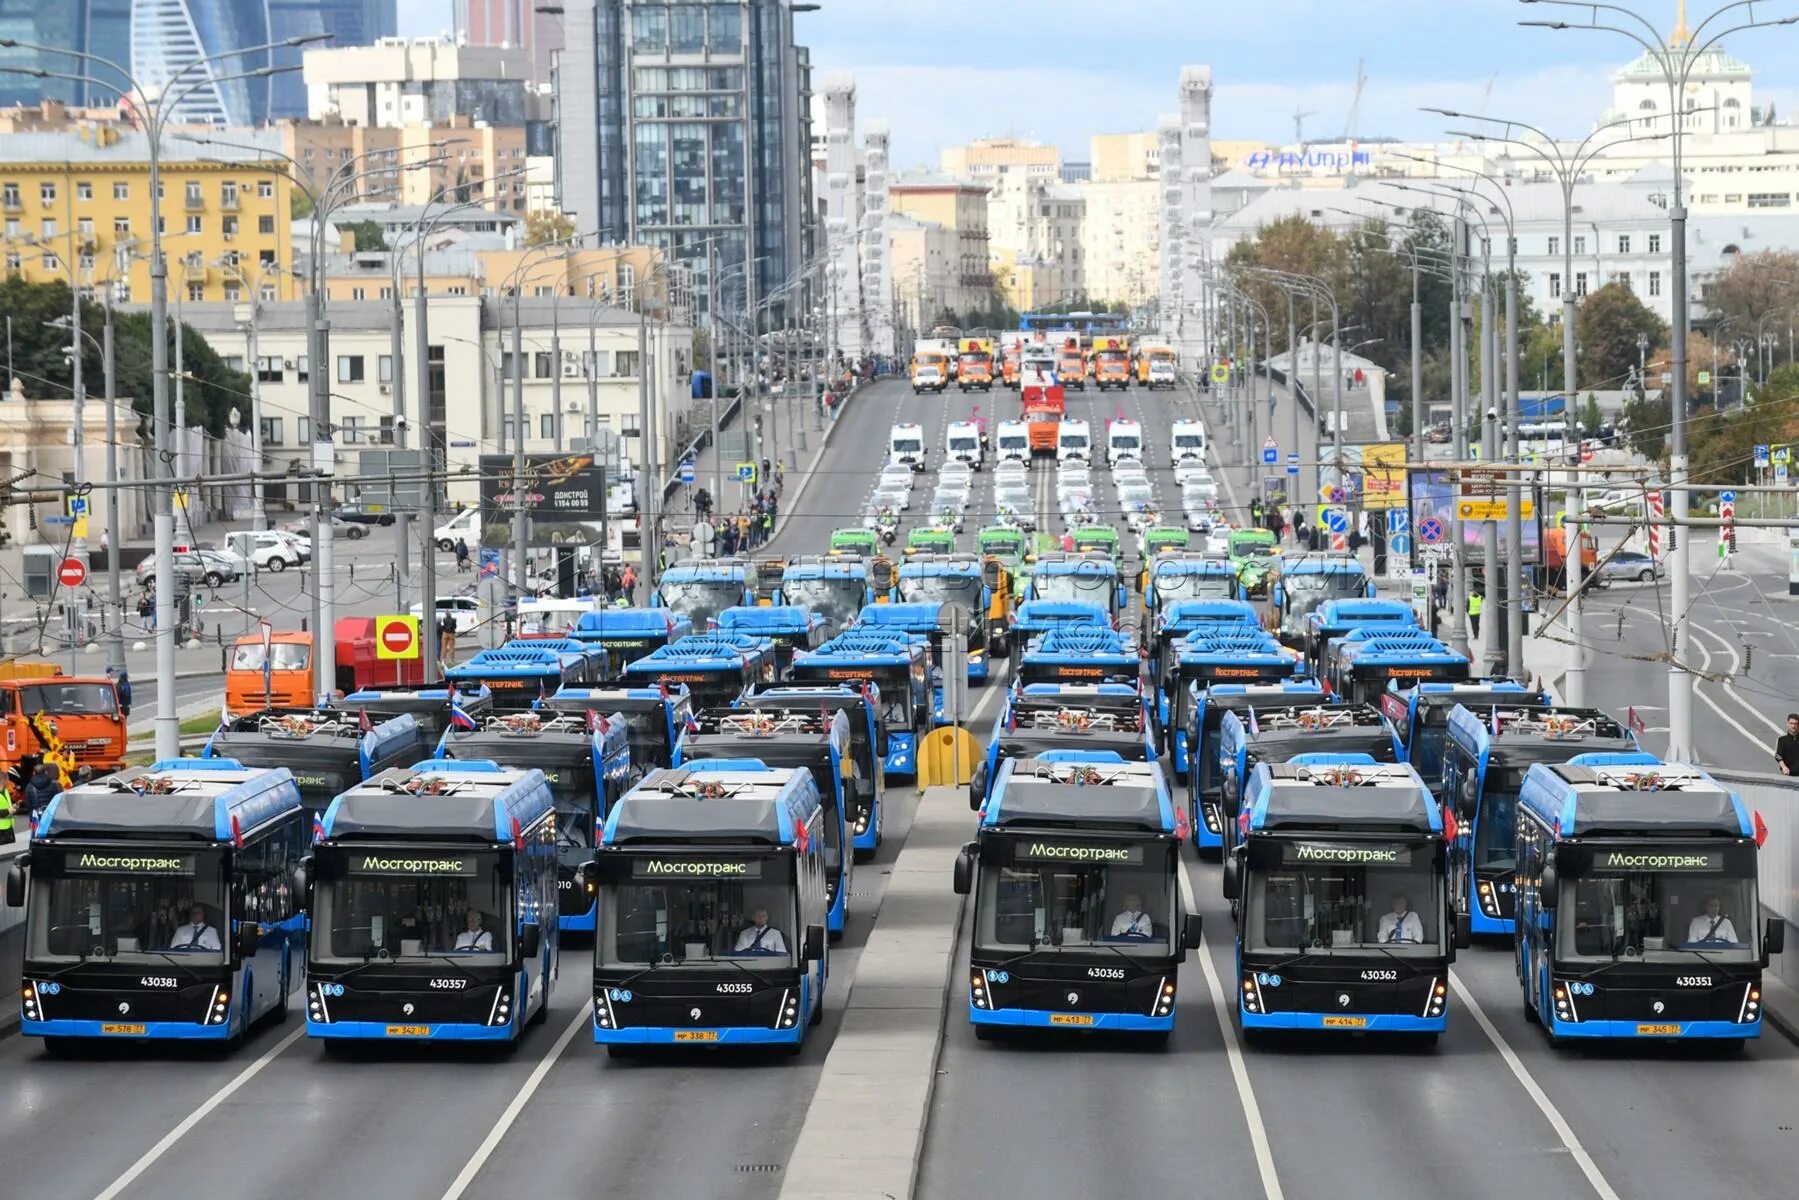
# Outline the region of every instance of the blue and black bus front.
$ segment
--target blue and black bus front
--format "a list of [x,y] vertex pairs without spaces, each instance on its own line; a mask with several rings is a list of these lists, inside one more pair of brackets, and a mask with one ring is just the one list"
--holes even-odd
[[[1449,975],[1456,935],[1454,911],[1448,902],[1443,841],[1355,836],[1322,832],[1275,836],[1252,832],[1236,858],[1227,864],[1226,895],[1238,900],[1237,1013],[1243,1030],[1328,1030],[1362,1033],[1391,1032],[1434,1035],[1446,1028]],[[1231,880],[1240,870],[1240,892],[1232,891]]]
[[1217,717],[1201,711],[1201,702],[1208,689],[1217,684],[1271,684],[1294,679],[1295,657],[1272,646],[1272,638],[1267,638],[1267,649],[1234,649],[1178,650],[1171,710],[1165,732],[1176,781],[1185,783],[1195,763],[1209,763],[1216,754]]
[[878,692],[880,725],[886,740],[883,774],[912,780],[917,774],[917,745],[919,737],[931,729],[931,717],[925,712],[926,694],[922,657],[901,652],[889,657],[887,661],[875,663],[862,662],[859,656],[834,659],[828,650],[796,661],[793,673],[794,682],[869,684]]
[[511,1041],[521,1033],[527,1012],[541,1003],[545,977],[542,933],[519,904],[520,873],[532,870],[528,858],[506,847],[407,842],[325,843],[315,845],[311,870],[311,935],[307,968],[307,1034],[314,1038],[404,1041]]
[[885,753],[878,715],[879,691],[871,686],[866,692],[838,687],[809,688],[789,685],[774,692],[754,692],[744,698],[744,706],[762,711],[843,712],[849,725],[849,753],[853,769],[844,772],[844,821],[856,862],[871,858],[884,839]]
[[[824,932],[815,925],[817,946],[801,918],[805,910],[792,848],[760,849],[684,845],[666,848],[603,849],[592,870],[599,889],[601,914],[594,959],[594,1040],[610,1047],[677,1044],[698,1046],[785,1045],[798,1048],[808,1024],[822,1009],[825,969]],[[758,910],[767,916],[759,927]]]

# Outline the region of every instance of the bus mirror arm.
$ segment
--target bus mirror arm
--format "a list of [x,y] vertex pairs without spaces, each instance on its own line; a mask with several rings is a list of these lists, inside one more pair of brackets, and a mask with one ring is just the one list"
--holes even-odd
[[1552,911],[1557,907],[1559,888],[1559,881],[1556,869],[1553,864],[1546,863],[1543,867],[1538,885],[1539,902],[1544,909]]
[[1203,932],[1202,918],[1200,914],[1186,914],[1183,922],[1181,943],[1184,951],[1195,951],[1201,948]]
[[[1774,917],[1768,919],[1764,928],[1763,943],[1764,957],[1783,953],[1786,925],[1784,918]],[[10,877],[9,879],[9,903],[10,901]]]
[[825,931],[822,925],[809,925],[805,927],[803,951],[805,961],[810,962],[821,961],[825,955]]
[[975,861],[975,843],[969,843],[964,845],[958,854],[954,865],[953,888],[956,895],[966,896],[971,891]]
[[25,893],[26,875],[24,869],[28,861],[28,856],[22,855],[9,866],[6,873],[5,888],[5,899],[7,906],[15,908],[22,907],[25,902]]

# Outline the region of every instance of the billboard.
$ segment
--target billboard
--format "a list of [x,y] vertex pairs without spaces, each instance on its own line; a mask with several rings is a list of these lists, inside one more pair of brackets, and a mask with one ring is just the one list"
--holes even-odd
[[533,545],[596,541],[604,499],[601,465],[593,453],[552,454],[537,453],[525,455],[525,468],[515,492],[513,455],[483,455],[479,459],[483,544],[508,544],[517,496],[522,496]]
[[[1412,533],[1413,563],[1418,566],[1422,561],[1421,555],[1433,549],[1448,550],[1451,544],[1454,510],[1461,498],[1444,471],[1408,471]],[[1521,521],[1523,548],[1522,561],[1526,564],[1541,563],[1541,523],[1534,514]],[[1487,521],[1463,521],[1462,530],[1465,553],[1475,556],[1470,562],[1478,562],[1484,546],[1483,536]],[[1507,522],[1492,522],[1497,527],[1501,558],[1507,553]]]
[[1404,507],[1406,503],[1406,448],[1403,442],[1386,442],[1361,446],[1363,508],[1374,510],[1384,510]]

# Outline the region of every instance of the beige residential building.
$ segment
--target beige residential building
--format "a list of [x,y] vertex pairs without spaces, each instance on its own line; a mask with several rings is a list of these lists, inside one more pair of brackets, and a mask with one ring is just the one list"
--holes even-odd
[[1159,136],[1154,130],[1134,133],[1097,135],[1090,138],[1091,182],[1115,182],[1157,178],[1159,173],[1160,153]]
[[952,178],[977,182],[990,182],[1007,175],[1018,175],[1050,182],[1058,180],[1061,167],[1061,156],[1058,148],[1033,141],[1010,138],[983,138],[965,145],[948,147],[940,153],[941,173]]
[[[927,302],[961,311],[970,307],[982,307],[991,295],[993,277],[990,259],[987,187],[925,172],[911,172],[897,177],[889,186],[890,208],[895,218],[906,217],[927,226],[934,226],[950,236],[943,284],[926,289]],[[905,296],[910,285],[896,241],[892,259],[896,294]],[[930,235],[933,246],[942,239],[937,235]],[[934,268],[925,275],[935,280]]]
[[340,117],[278,123],[282,151],[296,162],[296,177],[316,194],[342,171],[368,174],[343,189],[352,201],[385,201],[417,206],[447,200],[487,199],[486,208],[523,214],[527,209],[526,132],[522,125],[492,125],[456,114],[438,122],[423,121],[400,126],[373,126],[348,122]]
[[994,181],[988,200],[989,233],[995,271],[1016,308],[1026,309],[1086,295],[1087,289],[1083,240],[1086,198],[1082,188],[1024,175],[1002,175]]
[[1161,201],[1159,137],[1153,132],[1094,136],[1090,143],[1093,168],[1091,180],[1080,187],[1086,201],[1081,237],[1084,260],[1084,279],[1087,295],[1095,300],[1145,304],[1160,291]]
[[987,298],[984,292],[977,298],[959,283],[959,238],[955,230],[930,221],[897,215],[888,218],[887,227],[894,282],[895,306],[899,322],[916,330],[928,329],[945,309],[956,313],[979,305]]
[[309,117],[318,120],[335,117],[351,125],[394,127],[446,122],[455,115],[499,126],[520,126],[547,107],[531,88],[532,67],[530,51],[521,48],[459,45],[442,39],[385,37],[370,45],[309,49],[303,55],[302,72],[307,91]]
[[[654,273],[661,253],[652,247],[604,247],[557,256],[527,249],[465,247],[449,238],[428,242],[425,263],[425,284],[427,296],[506,296],[516,289],[521,296],[534,298],[567,297],[602,300],[633,309],[642,292],[648,314],[661,319],[690,309],[692,284],[683,271],[672,297],[673,310],[665,303],[662,276]],[[326,293],[333,303],[392,300],[397,265],[389,251],[331,254],[326,265]],[[418,294],[418,264],[414,251],[403,251],[398,266],[401,296],[409,298]],[[643,280],[654,279],[646,292]]]

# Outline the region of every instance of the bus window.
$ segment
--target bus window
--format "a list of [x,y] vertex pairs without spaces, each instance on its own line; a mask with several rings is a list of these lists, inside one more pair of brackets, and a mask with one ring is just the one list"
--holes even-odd
[[1717,870],[1607,871],[1584,875],[1567,883],[1572,890],[1571,920],[1561,919],[1557,958],[1584,959],[1625,957],[1655,961],[1680,961],[1699,953],[1707,960],[1746,962],[1754,958],[1759,917],[1756,911],[1754,864],[1745,872],[1728,871],[1723,865],[1731,856],[1713,850]]
[[[140,856],[155,869],[113,869],[122,857],[35,850],[31,877],[34,894],[29,905],[28,958],[35,961],[146,963],[166,961],[165,954],[178,953],[184,962],[222,963],[227,909],[220,856],[215,853],[172,853]],[[84,860],[104,859],[104,866],[81,867]],[[192,919],[197,908],[201,921]]]
[[1368,867],[1326,864],[1253,875],[1245,924],[1248,950],[1324,953],[1332,949],[1360,949],[1376,947],[1398,954],[1432,955],[1441,953],[1439,889],[1427,856],[1414,852],[1407,866]]
[[1508,872],[1514,869],[1516,861],[1515,833],[1518,790],[1521,783],[1520,773],[1513,769],[1503,769],[1489,766],[1486,785],[1480,800],[1474,855],[1476,869]]
[[[793,963],[799,939],[794,936],[791,877],[775,861],[750,861],[751,872],[770,876],[752,884],[735,879],[700,879],[618,887],[616,903],[602,904],[601,961],[608,966],[647,966],[666,961],[665,955],[680,963],[754,955],[762,961],[774,957]],[[757,909],[766,912],[766,933],[756,921]]]
[[1167,955],[1170,948],[1170,915],[1174,910],[1173,884],[1164,859],[1151,865],[1112,865],[1043,870],[1008,867],[982,873],[982,884],[977,899],[977,942],[984,947],[1015,948],[1024,952],[1038,946],[1114,945],[1128,953],[1135,950]]
[[[368,851],[339,848],[322,858],[323,885],[315,890],[312,930],[314,962],[337,962],[459,954],[507,954],[513,920],[510,881],[504,877],[500,856],[492,852],[416,855],[409,851]],[[453,864],[455,871],[421,878],[417,871]]]

